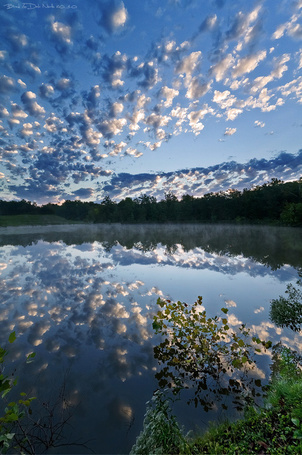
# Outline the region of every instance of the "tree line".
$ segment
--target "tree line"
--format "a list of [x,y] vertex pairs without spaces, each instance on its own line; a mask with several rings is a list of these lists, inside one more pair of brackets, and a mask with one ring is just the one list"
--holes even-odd
[[189,222],[228,222],[251,223],[277,223],[293,226],[302,226],[302,176],[298,181],[284,182],[275,178],[265,184],[241,191],[237,190],[231,190],[215,193],[208,193],[201,197],[196,197],[188,194],[183,196],[180,200],[172,193],[166,193],[164,199],[157,201],[155,197],[144,194],[134,199],[127,197],[117,203],[107,195],[101,203],[76,201],[67,200],[61,205],[49,203],[40,207],[34,202],[24,200],[20,201],[6,201],[0,200],[0,215],[16,215],[27,214],[56,215],[72,221],[83,221],[97,223],[161,223],[170,222],[174,223]]

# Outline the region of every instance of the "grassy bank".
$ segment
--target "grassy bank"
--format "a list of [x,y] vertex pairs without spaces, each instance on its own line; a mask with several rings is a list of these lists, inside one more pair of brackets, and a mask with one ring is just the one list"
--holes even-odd
[[301,367],[292,354],[289,349],[283,348],[278,359],[278,372],[272,378],[265,407],[258,409],[252,407],[247,409],[244,418],[231,424],[226,423],[210,430],[203,435],[188,442],[188,453],[193,454],[265,454],[283,455],[287,454],[302,455],[302,374]]
[[26,226],[30,225],[34,226],[39,225],[54,225],[67,224],[71,222],[59,216],[53,215],[2,215],[0,218],[0,227],[15,226]]

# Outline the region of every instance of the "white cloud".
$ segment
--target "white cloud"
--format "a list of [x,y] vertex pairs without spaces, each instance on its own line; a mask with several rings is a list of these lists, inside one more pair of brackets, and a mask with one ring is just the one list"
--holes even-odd
[[44,84],[44,83],[40,86],[39,90],[41,98],[42,97],[46,97],[46,98],[53,95],[54,94],[54,90],[53,86],[49,84]]
[[5,94],[10,92],[14,89],[15,85],[14,83],[14,79],[5,75],[1,76],[0,77],[0,93],[1,93]]
[[187,89],[186,98],[192,99],[196,99],[200,98],[206,94],[209,90],[211,86],[211,81],[209,82],[201,82],[197,77],[193,77],[187,85]]
[[43,116],[45,113],[45,109],[41,106],[35,101],[36,97],[36,94],[30,91],[29,91],[22,93],[21,99],[24,105],[26,110],[28,111],[30,115],[35,116]]
[[235,303],[233,300],[225,300],[226,305],[229,307],[237,307],[236,301]]
[[145,118],[145,114],[143,110],[142,109],[138,111],[134,111],[130,119],[129,129],[132,131],[138,131],[140,128],[139,123]]
[[24,118],[28,117],[28,114],[23,111],[16,103],[12,103],[11,105],[12,113],[13,117]]
[[132,156],[138,158],[143,155],[143,153],[138,151],[138,150],[131,147],[130,147],[126,149],[125,154],[125,155]]
[[56,85],[56,88],[61,91],[63,91],[67,89],[71,86],[71,80],[68,78],[63,78],[59,79]]
[[288,70],[288,66],[284,63],[287,63],[290,59],[290,55],[288,54],[283,54],[282,56],[273,59],[273,69],[269,76],[262,76],[258,77],[251,83],[250,88],[251,93],[255,93],[260,90],[264,88],[264,87],[275,79],[279,79],[283,76],[284,72]]
[[100,23],[110,35],[111,34],[117,32],[123,27],[124,27],[128,19],[128,13],[125,7],[123,2],[117,3],[113,1],[109,2],[100,2],[99,4],[102,16]]
[[[125,142],[121,141],[121,142],[115,145],[113,149],[109,154],[111,156],[116,156],[120,154],[125,146],[128,145]],[[111,140],[112,144],[115,144],[113,140],[112,142]]]
[[230,136],[236,133],[237,129],[235,128],[226,128],[225,133],[224,131],[224,136]]
[[146,122],[146,124],[150,125],[156,129],[167,125],[171,119],[171,117],[163,115],[152,113],[151,115],[147,117]]
[[124,126],[127,124],[127,120],[125,118],[121,118],[119,119],[115,119],[105,120],[99,124],[99,128],[100,130],[104,136],[109,135],[109,136],[114,135],[112,136],[120,134],[123,130]]
[[166,107],[170,107],[172,104],[174,98],[179,95],[179,91],[171,88],[166,87],[168,86],[163,86],[159,93],[160,98],[161,97],[167,98],[166,99],[165,103],[164,101],[164,106]]
[[0,118],[7,117],[9,116],[9,112],[8,112],[7,108],[3,107],[5,106],[0,106]]
[[195,70],[198,66],[201,55],[201,51],[195,51],[197,52],[193,52],[188,56],[183,58],[177,65],[174,71],[178,74],[186,74],[186,78],[191,78],[192,75]]
[[273,81],[273,76],[269,75],[267,76],[262,76],[255,78],[255,79],[250,86],[250,91],[251,93],[255,93],[262,89],[269,83],[272,81]]
[[299,103],[302,103],[302,76],[299,76],[299,77],[295,79],[280,87],[279,88],[283,96],[290,96],[291,94],[295,95]]
[[189,120],[190,127],[191,127],[193,132],[196,136],[200,134],[200,133],[204,128],[204,124],[201,122],[200,121],[204,116],[204,115],[201,110],[197,111],[194,111],[190,112],[188,116]]
[[111,106],[110,112],[113,117],[115,117],[119,115],[119,114],[123,112],[124,107],[122,103],[118,102],[114,102]]
[[71,27],[60,22],[54,20],[54,18],[52,15],[51,20],[50,29],[53,35],[57,38],[62,42],[69,45],[72,44],[71,35],[72,35],[72,31]]
[[250,55],[239,60],[232,73],[233,78],[239,77],[246,73],[250,73],[251,72],[257,67],[260,62],[266,58],[267,52],[264,50],[259,52],[256,54]]
[[222,109],[228,109],[232,106],[234,105],[234,104],[237,100],[235,96],[231,94],[229,90],[222,92],[215,90],[214,93],[213,102],[217,103],[220,107]]
[[266,89],[268,88],[263,88],[260,92],[258,96],[258,98],[249,97],[244,103],[245,107],[256,108],[260,108],[262,112],[269,112],[276,109],[276,105],[271,104],[271,105],[268,104],[270,100],[273,96],[273,94]]
[[24,89],[26,88],[26,83],[25,83],[20,79],[17,80],[17,81],[20,86]]
[[254,122],[255,127],[258,127],[263,128],[265,125],[265,123],[257,120]]
[[279,79],[282,77],[284,72],[288,70],[288,66],[284,64],[290,60],[290,54],[283,54],[283,55],[279,57],[274,59],[274,68],[271,74],[272,77]]
[[127,11],[123,3],[118,7],[120,8],[113,12],[111,19],[113,28],[116,29],[125,25],[126,21],[127,21],[128,15]]
[[[298,21],[301,17],[301,13],[299,12],[292,15],[289,21],[283,24],[279,25],[277,29],[275,31],[272,36],[273,37],[271,38],[276,40],[281,38],[286,33],[293,38],[300,39],[302,38],[302,27],[300,23],[298,23]],[[298,6],[297,10],[300,9]]]
[[300,50],[298,54],[298,60],[299,64],[298,65],[298,69],[301,69],[302,67],[302,50]]
[[22,128],[20,132],[20,134],[24,137],[28,136],[33,135],[33,125],[30,123],[25,123]]
[[7,51],[1,50],[0,53],[0,60],[4,61],[7,57],[8,53],[7,55]]
[[230,53],[219,62],[211,67],[211,73],[215,78],[217,82],[221,81],[225,75],[228,69],[232,66],[234,62],[234,58]]
[[285,32],[287,27],[286,24],[281,24],[283,25],[279,25],[277,29],[275,31],[272,36],[272,39],[279,39],[283,36]]
[[243,110],[241,109],[235,108],[231,108],[226,111],[227,119],[233,121],[237,116],[243,112]]

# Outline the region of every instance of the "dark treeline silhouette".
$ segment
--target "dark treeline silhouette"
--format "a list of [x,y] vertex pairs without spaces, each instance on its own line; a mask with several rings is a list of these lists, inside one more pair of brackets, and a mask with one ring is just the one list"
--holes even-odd
[[68,220],[81,221],[87,221],[97,223],[136,223],[195,222],[230,222],[253,223],[277,223],[293,226],[302,226],[302,177],[297,181],[284,183],[283,181],[274,178],[268,183],[241,191],[235,190],[230,190],[226,192],[209,193],[199,198],[189,195],[183,195],[180,201],[171,193],[166,193],[163,200],[157,201],[155,197],[144,194],[134,199],[128,197],[116,203],[107,195],[101,203],[75,201],[65,201],[62,205],[48,204],[41,206],[24,200],[20,201],[0,201],[0,215],[41,214],[50,214],[59,216]]

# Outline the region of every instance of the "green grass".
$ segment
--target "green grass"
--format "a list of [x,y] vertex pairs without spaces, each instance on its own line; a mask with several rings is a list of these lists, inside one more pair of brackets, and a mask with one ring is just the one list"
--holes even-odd
[[[5,215],[0,216],[0,227],[13,226],[36,225],[48,225],[67,224],[71,222],[61,217],[54,215],[23,215],[19,215],[3,216]],[[72,223],[75,224],[74,220]]]
[[302,454],[302,441],[298,438],[299,428],[298,420],[293,418],[291,410],[286,406],[275,409],[262,409],[259,412],[254,409],[250,409],[244,419],[235,422],[231,424],[225,423],[208,431],[207,433],[191,442],[189,452],[192,454],[218,454],[238,455],[245,454],[257,454],[261,453],[279,455],[283,455],[290,454],[295,455]]
[[260,409],[248,408],[243,419],[230,424],[226,423],[211,429],[203,435],[191,441],[189,450],[190,454],[224,454],[233,455],[250,454],[295,455],[302,454],[302,371],[296,362],[297,357],[289,349],[282,347],[278,356],[277,371],[272,376],[265,407]]

